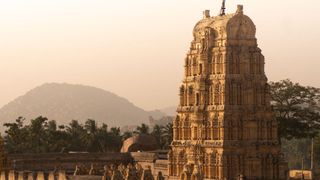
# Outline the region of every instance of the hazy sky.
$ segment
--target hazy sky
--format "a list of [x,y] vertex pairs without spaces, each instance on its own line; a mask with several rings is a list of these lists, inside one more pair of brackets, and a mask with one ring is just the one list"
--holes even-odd
[[[218,14],[221,0],[75,0],[0,0],[0,81],[1,85],[0,106],[5,104],[35,87],[47,82],[62,82],[89,85],[105,89],[127,98],[136,105],[146,109],[160,108],[177,104],[178,87],[182,79],[184,58],[192,39],[192,29],[196,22],[202,18],[202,11],[209,8],[214,15]],[[319,16],[320,0],[227,0],[227,13],[234,12],[237,4],[243,4],[245,13],[251,17],[257,26],[257,36],[259,45],[266,58],[266,70],[269,80],[278,80],[288,78],[306,85],[310,85],[320,87],[320,23]]]

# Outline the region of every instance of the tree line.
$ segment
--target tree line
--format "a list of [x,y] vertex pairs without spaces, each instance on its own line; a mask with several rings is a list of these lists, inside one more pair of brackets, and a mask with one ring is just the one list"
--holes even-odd
[[172,140],[172,125],[169,124],[164,126],[155,125],[151,131],[149,126],[145,124],[138,126],[134,132],[127,132],[121,133],[119,127],[113,127],[109,128],[105,123],[99,126],[95,120],[89,119],[83,124],[79,123],[77,120],[73,120],[67,125],[58,125],[55,120],[49,120],[45,117],[41,116],[31,120],[27,125],[25,118],[19,117],[14,123],[5,123],[4,125],[6,128],[4,139],[5,143],[5,150],[9,153],[39,153],[68,152],[72,151],[81,152],[119,152],[122,146],[122,142],[126,139],[136,134],[149,134],[155,137],[161,148],[164,149],[168,148]]
[[[75,151],[98,152],[119,151],[122,145],[123,140],[130,137],[135,134],[149,134],[155,137],[159,145],[163,149],[168,149],[172,139],[172,123],[165,126],[156,125],[151,128],[145,124],[138,126],[134,132],[127,132],[121,133],[118,127],[109,127],[105,124],[98,126],[94,120],[89,119],[83,125],[74,119],[67,125],[59,125],[54,121],[50,121],[44,117],[39,117],[32,120],[27,125],[25,119],[21,117],[14,122],[4,124],[7,130],[4,137],[6,150],[10,153],[36,153],[59,152]],[[289,162],[290,167],[296,167],[300,164],[302,155],[306,160],[310,155],[309,148],[302,148],[309,145],[310,140],[314,138],[315,151],[318,155],[320,152],[320,139],[319,135],[320,129],[320,92],[319,88],[301,85],[293,82],[287,79],[277,82],[270,82],[271,103],[273,112],[278,123],[279,140],[282,144],[283,150],[288,156],[292,157]],[[297,150],[292,151],[292,148],[298,146]],[[320,160],[317,154],[314,158]]]

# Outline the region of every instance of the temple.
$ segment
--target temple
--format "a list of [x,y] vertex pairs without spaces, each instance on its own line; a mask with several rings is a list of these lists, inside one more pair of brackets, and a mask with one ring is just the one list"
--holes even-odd
[[173,123],[174,139],[172,143],[172,149],[169,153],[169,163],[168,167],[169,179],[213,179],[217,180],[248,179],[263,179],[268,180],[274,179],[279,180],[287,178],[287,165],[280,150],[280,146],[277,131],[277,122],[271,110],[269,87],[264,69],[265,60],[257,44],[256,33],[256,28],[252,20],[244,14],[242,5],[238,5],[237,11],[233,14],[221,14],[212,18],[208,10],[204,11],[203,19],[196,24],[193,30],[193,41],[185,59],[185,75],[180,90],[180,102],[177,116]]
[[1,135],[0,136],[0,172],[4,170],[5,169],[6,157],[4,146],[4,141]]
[[121,152],[91,153],[75,152],[43,154],[5,154],[4,149],[4,142],[0,136],[0,180],[18,180],[22,179],[35,180],[64,180],[68,179],[81,180],[176,180],[202,180],[206,179],[219,180],[287,180],[288,166],[284,159],[279,142],[277,122],[271,108],[269,87],[264,69],[265,60],[257,44],[256,33],[256,28],[253,22],[248,16],[244,15],[243,6],[239,5],[235,14],[225,14],[225,4],[218,16],[212,17],[209,11],[204,11],[203,19],[196,24],[193,31],[193,41],[185,59],[185,75],[180,90],[180,103],[177,111],[178,115],[173,123],[173,140],[170,151],[158,150],[156,141],[151,137],[144,135],[127,139],[124,143]]

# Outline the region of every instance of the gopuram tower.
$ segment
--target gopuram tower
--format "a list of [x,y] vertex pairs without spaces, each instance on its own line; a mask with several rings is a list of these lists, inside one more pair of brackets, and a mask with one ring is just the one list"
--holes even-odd
[[257,45],[256,28],[252,20],[243,13],[243,6],[239,5],[235,14],[225,14],[223,7],[219,16],[211,17],[208,10],[204,12],[204,17],[195,26],[193,32],[194,39],[185,59],[185,75],[180,90],[180,104],[177,110],[178,114],[173,123],[174,138],[169,155],[169,163],[168,167],[170,179],[194,180],[199,179],[230,180],[242,179],[253,180],[279,180],[286,179],[286,164],[280,150],[277,131],[277,123],[271,109],[269,87],[264,69],[265,59]]
[[1,135],[0,136],[0,172],[4,170],[5,170],[6,166],[5,168],[6,163],[5,165],[6,160],[6,156],[4,146],[4,141]]

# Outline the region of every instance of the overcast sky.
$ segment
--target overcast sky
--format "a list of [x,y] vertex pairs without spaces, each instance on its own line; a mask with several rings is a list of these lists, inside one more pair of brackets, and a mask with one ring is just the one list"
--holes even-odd
[[[0,81],[1,85],[0,106],[5,104],[35,87],[47,82],[62,82],[95,86],[115,93],[128,99],[135,104],[148,110],[170,106],[177,104],[179,85],[182,79],[184,58],[192,39],[192,29],[196,22],[202,18],[202,11],[209,8],[214,16],[219,13],[221,0],[70,0],[0,0]],[[243,4],[245,13],[251,17],[257,26],[257,36],[259,45],[266,58],[266,70],[269,80],[273,81],[288,78],[306,85],[310,85],[320,87],[320,23],[319,16],[320,0],[246,0],[227,0],[227,12],[231,13],[235,11],[237,4]]]

